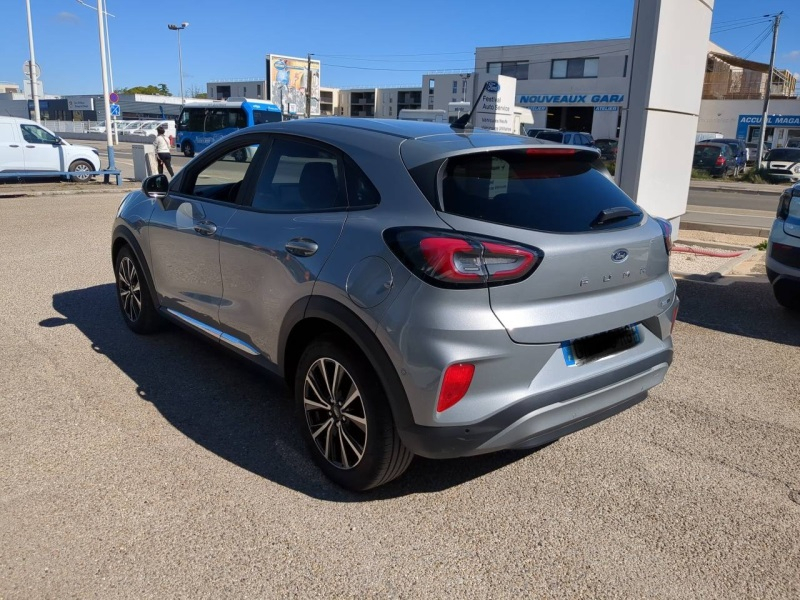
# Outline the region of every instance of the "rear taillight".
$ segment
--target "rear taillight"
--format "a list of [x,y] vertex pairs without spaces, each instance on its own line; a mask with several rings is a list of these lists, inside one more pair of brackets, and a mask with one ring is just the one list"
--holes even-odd
[[789,206],[791,201],[792,195],[791,190],[785,190],[780,197],[777,212],[777,218],[787,219],[789,212]]
[[505,241],[435,230],[410,228],[386,230],[384,235],[386,242],[397,257],[418,277],[439,287],[460,288],[482,287],[488,285],[499,285],[517,282],[529,276],[542,260],[543,252],[537,248],[525,247]]
[[725,158],[722,156],[718,156],[716,160],[716,166],[723,166],[725,163]]
[[437,404],[437,412],[442,412],[453,406],[463,398],[466,394],[472,381],[475,369],[474,364],[464,363],[449,366],[445,372]]
[[655,219],[661,228],[664,240],[665,248],[669,256],[673,245],[672,240],[672,233],[673,229],[671,223],[665,219],[657,218]]

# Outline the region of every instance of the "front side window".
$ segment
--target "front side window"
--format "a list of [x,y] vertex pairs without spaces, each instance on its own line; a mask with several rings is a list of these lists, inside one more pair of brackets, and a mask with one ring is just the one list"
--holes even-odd
[[273,122],[278,122],[282,121],[282,116],[280,112],[275,111],[257,110],[253,110],[253,117],[254,125]]
[[595,78],[598,76],[599,58],[573,58],[571,59],[561,59],[553,60],[551,64],[551,79],[570,78]]
[[241,186],[259,148],[259,143],[247,143],[243,141],[241,145],[229,150],[209,164],[190,174],[186,179],[182,189],[184,193],[206,199],[235,203]]
[[23,124],[21,127],[23,137],[26,142],[34,144],[59,144],[59,139],[49,132],[40,127],[35,125]]
[[272,145],[265,165],[258,180],[252,202],[251,207],[271,212],[291,213],[328,211],[346,208],[347,204],[341,179],[341,170],[339,158],[330,151],[315,144],[284,138],[277,138]]

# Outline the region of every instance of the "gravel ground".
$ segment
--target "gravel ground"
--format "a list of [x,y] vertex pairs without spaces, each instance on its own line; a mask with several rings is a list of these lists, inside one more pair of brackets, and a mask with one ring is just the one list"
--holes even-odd
[[675,329],[675,361],[664,383],[634,408],[535,452],[511,452],[454,461],[416,460],[403,478],[369,495],[348,494],[334,487],[312,465],[295,433],[294,416],[281,383],[249,367],[193,335],[171,328],[156,336],[139,337],[126,330],[116,307],[108,245],[117,196],[0,199],[0,411],[3,476],[0,480],[0,598],[386,598],[799,598],[800,590],[800,319],[777,306],[766,282],[757,277],[728,277],[728,286],[680,280],[681,311]]

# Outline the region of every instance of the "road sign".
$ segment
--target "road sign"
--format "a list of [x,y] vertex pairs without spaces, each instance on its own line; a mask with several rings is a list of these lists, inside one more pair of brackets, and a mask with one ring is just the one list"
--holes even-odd
[[110,107],[110,112],[111,116],[120,116],[121,112],[120,110],[120,106],[117,104],[111,104]]
[[[23,65],[23,71],[24,75],[30,78],[31,73],[30,68],[30,60],[26,60]],[[34,76],[38,79],[40,75],[40,69],[39,65],[34,63]]]
[[119,96],[117,93],[113,92],[109,94],[109,99],[111,103],[117,103],[119,100]]

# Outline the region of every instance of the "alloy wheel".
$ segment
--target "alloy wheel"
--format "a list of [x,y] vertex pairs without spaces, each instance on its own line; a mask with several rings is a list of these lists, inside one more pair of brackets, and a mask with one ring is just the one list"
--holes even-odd
[[303,402],[306,421],[317,449],[332,466],[346,470],[354,468],[361,462],[367,444],[368,426],[362,397],[357,385],[345,368],[338,361],[328,358],[320,358],[311,365],[306,374],[303,393]]
[[132,322],[136,322],[140,316],[142,307],[141,288],[138,273],[134,264],[131,259],[126,256],[120,261],[118,273],[118,290],[123,311],[128,319]]

